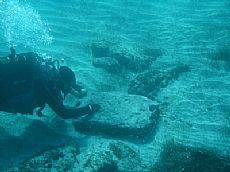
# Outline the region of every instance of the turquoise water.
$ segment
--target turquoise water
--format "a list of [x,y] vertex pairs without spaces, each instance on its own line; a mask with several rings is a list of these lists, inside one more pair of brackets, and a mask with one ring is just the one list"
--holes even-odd
[[[19,114],[14,115],[1,112],[0,129],[1,136],[0,143],[0,169],[14,168],[20,171],[37,168],[38,171],[50,170],[71,171],[182,171],[228,171],[230,167],[230,34],[230,2],[226,0],[167,0],[163,1],[157,0],[103,0],[99,1],[87,0],[60,0],[56,1],[46,0],[31,1],[27,0],[0,0],[0,56],[6,56],[13,45],[18,53],[33,51],[44,57],[49,56],[59,60],[64,59],[64,64],[72,68],[77,75],[77,79],[89,92],[106,95],[102,104],[113,106],[113,111],[103,108],[101,113],[95,115],[95,122],[103,125],[94,125],[86,132],[73,125],[74,120],[64,121],[58,117],[47,107],[45,117],[29,116]],[[160,108],[151,132],[147,130],[140,136],[141,126],[148,125],[149,119],[139,112],[140,109],[148,109],[144,102],[145,97]],[[134,129],[131,135],[127,130],[123,130],[123,126]],[[71,97],[65,102],[70,104],[74,101]],[[52,153],[59,157],[52,160]],[[130,98],[133,94],[139,96]],[[113,112],[118,112],[115,118]],[[133,134],[135,138],[128,139]],[[100,52],[97,58],[96,51]],[[104,61],[104,56],[109,63]],[[79,144],[73,146],[73,142]],[[125,102],[126,98],[130,103]],[[104,120],[103,115],[107,116]]]

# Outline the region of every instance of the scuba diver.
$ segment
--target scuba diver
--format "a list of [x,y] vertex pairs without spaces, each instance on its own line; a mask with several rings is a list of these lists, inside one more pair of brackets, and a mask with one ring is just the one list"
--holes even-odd
[[[38,116],[44,108],[47,103],[51,109],[64,119],[68,119],[77,118],[85,115],[94,113],[100,109],[100,104],[89,104],[83,107],[68,107],[64,106],[63,102],[66,95],[70,93],[74,95],[83,96],[87,93],[80,85],[76,84],[76,80],[74,72],[70,68],[66,66],[59,66],[58,61],[47,61],[40,57],[35,53],[31,52],[27,53],[16,54],[14,49],[11,47],[11,54],[6,58],[8,62],[0,63],[0,111],[3,111],[13,113],[31,114],[32,116],[34,108],[39,108]],[[58,62],[58,68],[54,65]]]

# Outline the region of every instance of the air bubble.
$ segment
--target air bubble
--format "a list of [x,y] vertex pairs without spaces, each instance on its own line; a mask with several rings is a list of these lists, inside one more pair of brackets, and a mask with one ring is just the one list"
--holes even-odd
[[34,49],[38,48],[43,45],[48,45],[52,43],[53,39],[53,38],[50,34],[50,30],[47,23],[43,21],[39,13],[26,3],[18,0],[7,0],[9,1],[0,0],[0,12],[1,18],[0,20],[6,41],[8,42],[9,46],[16,45],[22,45],[34,48]]

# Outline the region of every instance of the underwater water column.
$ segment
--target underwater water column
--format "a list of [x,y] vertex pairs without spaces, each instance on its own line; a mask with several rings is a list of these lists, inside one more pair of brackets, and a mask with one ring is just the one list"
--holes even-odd
[[46,23],[41,17],[36,10],[35,10],[31,7],[27,1],[11,0],[4,0],[0,1],[0,12],[1,20],[0,18],[1,27],[4,33],[4,36],[9,46],[14,46],[21,45],[36,48],[40,46],[41,45],[47,45],[51,43],[53,38],[50,34],[50,30]]

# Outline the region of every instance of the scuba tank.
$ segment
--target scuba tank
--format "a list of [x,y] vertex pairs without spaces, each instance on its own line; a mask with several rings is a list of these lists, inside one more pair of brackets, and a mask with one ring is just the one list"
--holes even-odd
[[9,58],[7,57],[0,57],[0,64],[6,64],[10,62]]
[[6,64],[10,62],[11,60],[15,58],[16,54],[15,53],[15,49],[11,47],[10,49],[10,53],[9,56],[4,57],[0,57],[0,64]]
[[12,46],[10,49],[10,54],[6,57],[1,57],[0,60],[0,64],[5,64],[9,63],[18,64],[28,64],[42,66],[43,68],[47,67],[57,69],[59,69],[60,65],[60,64],[59,60],[55,59],[51,58],[53,57],[49,57],[49,56],[44,58],[39,56],[37,53],[32,52],[16,54],[16,52],[14,48]]

